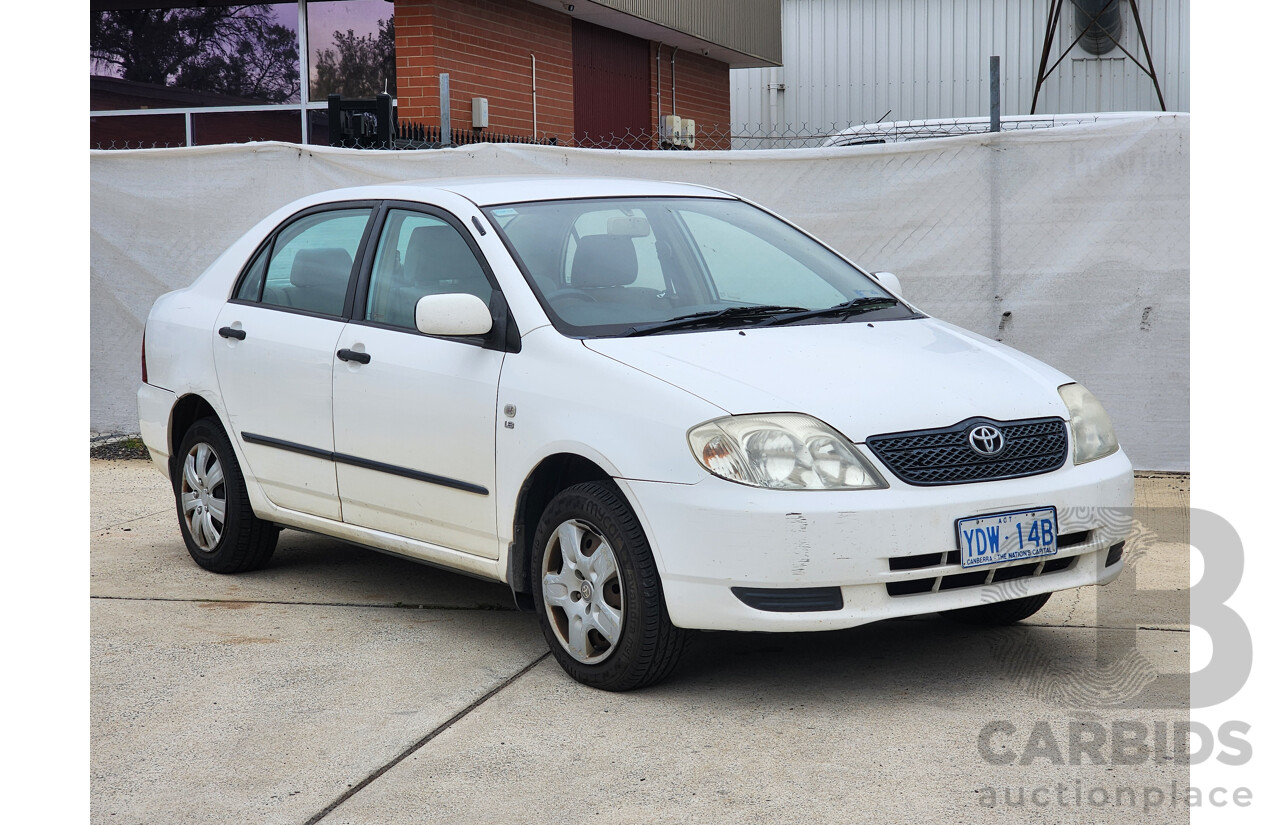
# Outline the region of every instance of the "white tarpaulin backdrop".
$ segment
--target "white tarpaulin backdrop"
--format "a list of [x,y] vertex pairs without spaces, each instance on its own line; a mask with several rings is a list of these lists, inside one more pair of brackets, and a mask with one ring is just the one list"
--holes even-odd
[[273,143],[170,149],[91,152],[91,432],[137,432],[135,403],[142,325],[155,297],[191,282],[227,245],[267,214],[296,197],[326,189],[381,181],[503,174],[611,175],[684,181],[724,188],[770,207],[823,239],[866,268],[898,273],[907,296],[929,313],[1033,354],[1087,385],[1107,406],[1125,448],[1139,469],[1189,470],[1189,116],[1153,115],[1079,126],[838,149],[717,152],[619,151],[490,144],[436,151],[358,151]]

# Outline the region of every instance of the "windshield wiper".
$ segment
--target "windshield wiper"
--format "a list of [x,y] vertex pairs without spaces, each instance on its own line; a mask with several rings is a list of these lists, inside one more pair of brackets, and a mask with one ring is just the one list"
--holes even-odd
[[864,296],[823,309],[803,310],[772,321],[766,325],[779,325],[807,319],[831,316],[837,316],[846,317],[888,307],[895,306],[899,303],[896,299],[889,297],[880,297]]
[[804,307],[770,305],[759,305],[757,306],[739,306],[693,313],[664,321],[632,327],[622,335],[630,337],[674,330],[721,326],[726,323],[757,318],[764,320],[770,320],[781,313],[807,312]]

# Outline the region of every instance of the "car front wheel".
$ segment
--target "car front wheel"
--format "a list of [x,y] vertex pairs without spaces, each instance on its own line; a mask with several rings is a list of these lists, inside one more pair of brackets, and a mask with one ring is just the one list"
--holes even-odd
[[660,579],[646,537],[633,511],[611,483],[589,482],[570,487],[553,498],[542,515],[534,540],[534,569],[540,577],[534,592],[539,620],[550,649],[565,671],[584,685],[620,692],[653,684],[672,672],[684,647],[686,633],[671,624],[664,603]]
[[203,568],[217,573],[236,573],[260,568],[268,562],[274,552],[279,531],[275,526],[256,517],[250,505],[243,476],[228,438],[215,418],[205,418],[194,423],[184,436],[177,454],[179,461],[175,469],[174,488],[181,531],[190,556]]

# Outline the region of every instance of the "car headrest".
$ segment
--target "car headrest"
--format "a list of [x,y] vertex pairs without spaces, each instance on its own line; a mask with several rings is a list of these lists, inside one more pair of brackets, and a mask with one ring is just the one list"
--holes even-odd
[[428,276],[428,267],[433,255],[433,251],[443,233],[451,231],[449,227],[444,225],[427,225],[413,228],[406,247],[403,265],[405,280],[415,285],[424,283]]
[[608,287],[624,286],[633,283],[638,275],[638,260],[634,244],[630,237],[619,235],[602,235],[585,236],[579,239],[573,263],[570,285],[577,288]]
[[406,248],[404,266],[406,280],[415,286],[425,288],[436,284],[469,281],[485,281],[485,276],[474,254],[463,238],[453,227],[441,224],[421,226],[412,231]]
[[341,248],[314,248],[299,250],[296,254],[290,272],[290,282],[293,286],[306,288],[325,287],[332,289],[345,289],[351,271],[352,259],[348,252]]

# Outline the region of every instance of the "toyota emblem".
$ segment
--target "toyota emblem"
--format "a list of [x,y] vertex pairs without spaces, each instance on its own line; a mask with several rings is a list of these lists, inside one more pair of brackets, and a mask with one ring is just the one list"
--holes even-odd
[[979,425],[970,429],[968,436],[969,443],[974,452],[983,457],[993,457],[1001,453],[1006,445],[1003,434],[998,428],[988,425]]

